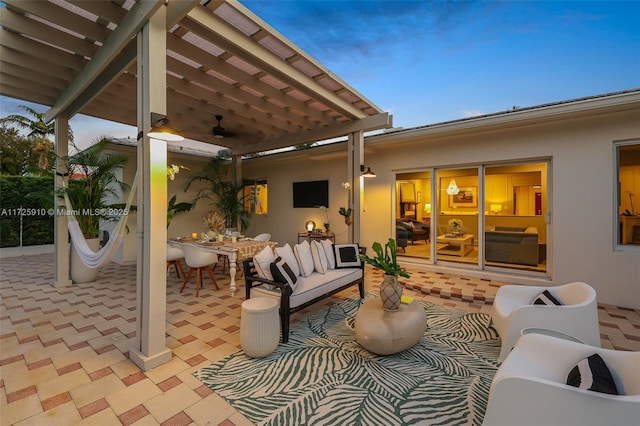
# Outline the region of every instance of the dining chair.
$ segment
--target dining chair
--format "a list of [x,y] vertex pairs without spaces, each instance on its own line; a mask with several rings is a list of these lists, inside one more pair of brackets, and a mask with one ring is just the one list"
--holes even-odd
[[253,238],[254,241],[270,241],[271,237],[271,234],[267,233],[263,233],[258,235]]
[[173,265],[175,269],[178,278],[182,278],[180,274],[181,272],[183,277],[185,275],[181,264],[180,259],[184,258],[184,253],[182,249],[178,247],[167,245],[166,263],[166,267],[167,275],[171,265]]
[[216,253],[210,252],[189,244],[185,244],[183,247],[185,262],[190,268],[186,276],[180,292],[182,292],[189,281],[194,269],[196,272],[196,297],[198,297],[199,290],[202,286],[202,276],[203,270],[207,272],[215,285],[216,289],[219,289],[217,282],[209,265],[215,265],[218,261],[218,257]]

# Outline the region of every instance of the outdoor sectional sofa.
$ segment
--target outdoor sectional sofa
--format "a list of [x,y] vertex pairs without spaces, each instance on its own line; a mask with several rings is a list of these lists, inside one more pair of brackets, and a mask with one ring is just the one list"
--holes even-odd
[[[259,257],[269,256],[269,252],[265,250],[258,255],[243,261],[245,277],[246,300],[255,297],[266,297],[279,299],[280,305],[279,311],[281,324],[282,342],[288,342],[290,323],[290,315],[351,286],[358,285],[360,297],[364,299],[364,263],[357,258],[357,254],[366,254],[366,248],[359,248],[357,244],[333,244],[328,241],[323,241],[326,250],[318,249],[320,243],[313,241],[314,248],[313,260],[309,260],[307,255],[299,255],[304,250],[298,250],[299,246],[311,246],[306,241],[295,246],[295,258],[288,254],[289,246],[277,247],[271,264],[275,263],[276,259],[285,259],[289,269],[300,271],[293,285],[286,281],[273,278],[276,274],[266,274],[265,267],[269,266],[268,261]],[[317,259],[323,252],[327,261],[323,267],[324,260]]]
[[538,230],[534,227],[502,227],[496,226],[495,229],[485,231],[485,256],[487,261],[535,266],[538,266],[538,257],[539,253],[538,244]]

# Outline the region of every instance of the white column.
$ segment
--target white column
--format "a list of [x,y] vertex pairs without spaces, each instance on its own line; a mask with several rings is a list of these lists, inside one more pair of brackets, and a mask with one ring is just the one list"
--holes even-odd
[[351,195],[353,204],[354,220],[351,227],[350,238],[350,242],[354,242],[362,244],[361,237],[363,234],[363,227],[362,214],[364,211],[364,202],[363,179],[361,176],[360,165],[364,165],[364,135],[362,131],[349,133],[348,142],[348,146],[349,152],[348,157],[350,165],[349,176],[351,183]]
[[[67,223],[67,216],[60,214],[55,214],[54,220],[55,271],[54,286],[59,287],[71,286],[72,282],[70,278],[70,252],[69,237]],[[60,188],[68,181],[67,172],[64,162],[60,159],[68,155],[68,145],[69,125],[67,116],[59,115],[55,121],[55,134],[56,174],[54,180],[54,190],[57,194],[58,188]],[[63,198],[54,195],[54,208],[57,212],[66,208],[65,203]]]
[[162,5],[138,34],[138,129],[144,134],[138,139],[137,164],[140,179],[137,197],[137,299],[136,346],[130,350],[130,357],[142,370],[147,371],[171,360],[172,353],[166,346],[166,276],[165,272],[166,256],[166,244],[167,180],[166,176],[167,158],[166,142],[149,138],[146,133],[151,127],[151,112],[166,115],[166,7]]

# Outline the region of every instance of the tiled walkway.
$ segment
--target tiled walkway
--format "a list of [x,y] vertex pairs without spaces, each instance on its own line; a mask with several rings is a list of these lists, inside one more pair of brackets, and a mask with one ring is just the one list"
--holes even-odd
[[[0,259],[0,425],[157,425],[246,425],[251,424],[218,396],[193,377],[192,372],[238,350],[240,306],[244,298],[243,285],[233,298],[227,290],[229,281],[217,270],[215,274],[222,290],[215,291],[207,279],[199,298],[195,297],[193,283],[180,295],[181,282],[172,270],[167,283],[167,345],[174,353],[171,361],[148,372],[142,372],[127,358],[135,337],[135,267],[112,264],[102,269],[97,282],[57,289],[51,286],[53,278],[53,255],[35,255]],[[461,309],[488,312],[499,283],[470,278],[415,271],[410,279],[405,281],[406,293],[428,301]],[[640,312],[601,305],[599,310],[603,347],[640,351]],[[380,273],[367,267],[367,290],[377,291]],[[334,303],[335,298],[314,306],[312,310],[322,309],[324,305]],[[357,292],[353,289],[341,293],[335,297],[344,297]],[[309,314],[304,311],[294,315],[294,320]]]

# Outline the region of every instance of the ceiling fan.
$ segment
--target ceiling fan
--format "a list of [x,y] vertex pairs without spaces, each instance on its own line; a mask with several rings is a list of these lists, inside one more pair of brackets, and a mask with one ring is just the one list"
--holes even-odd
[[217,125],[212,128],[212,133],[215,138],[221,139],[225,137],[231,137],[235,136],[235,134],[231,132],[225,130],[225,128],[221,126],[221,121],[224,117],[221,115],[215,115],[215,117],[217,121]]

